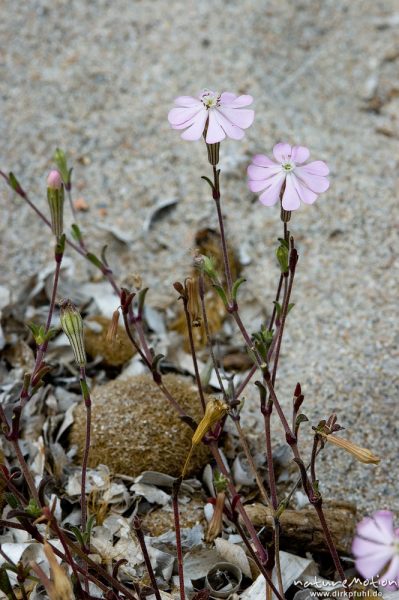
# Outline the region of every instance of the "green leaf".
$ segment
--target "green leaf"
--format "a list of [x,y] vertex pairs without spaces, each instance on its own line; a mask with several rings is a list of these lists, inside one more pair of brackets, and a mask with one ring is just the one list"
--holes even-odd
[[237,297],[238,290],[239,288],[246,280],[245,278],[240,278],[234,282],[232,289],[232,296],[234,301],[236,301]]
[[91,515],[88,520],[87,523],[86,527],[85,538],[86,544],[89,544],[90,542],[91,533],[96,521],[96,517],[95,515]]
[[145,302],[146,295],[149,289],[148,287],[143,289],[138,293],[138,314],[141,315],[143,311]]
[[55,337],[60,331],[60,329],[56,327],[51,327],[45,335],[45,341],[49,341]]
[[82,239],[82,235],[80,229],[78,225],[74,223],[71,227],[72,232],[72,236],[76,241],[80,242]]
[[296,417],[295,424],[295,431],[297,431],[301,423],[306,422],[310,421],[309,420],[305,414],[301,413]]
[[103,267],[103,265],[99,258],[97,257],[93,254],[89,252],[86,255],[86,259],[90,261],[92,264],[100,269],[104,268]]
[[210,186],[213,192],[214,188],[214,185],[212,181],[207,177],[205,176],[201,176],[201,178],[207,182]]
[[26,512],[30,515],[35,518],[38,518],[42,513],[42,511],[40,507],[37,503],[35,499],[31,499],[29,502],[28,506],[26,508]]
[[82,547],[85,545],[84,538],[82,534],[82,533],[78,527],[71,525],[70,524],[69,528],[75,536],[80,546]]
[[257,385],[259,391],[261,404],[263,404],[266,402],[266,398],[267,394],[265,386],[258,380],[256,381],[255,382],[256,387]]
[[34,338],[36,339],[36,338],[39,334],[40,330],[40,326],[39,326],[32,322],[30,322],[26,324],[28,328],[31,332]]
[[216,291],[222,300],[226,308],[228,308],[228,302],[226,294],[222,286],[218,284],[213,284],[213,286],[216,290]]
[[151,366],[153,371],[159,372],[160,374],[160,365],[162,361],[165,357],[163,354],[158,354],[153,358]]
[[23,192],[22,188],[14,174],[11,171],[8,178],[9,182],[9,183],[12,188],[15,191],[20,194],[24,193]]
[[59,255],[64,253],[65,248],[65,244],[66,238],[65,234],[62,234],[60,238],[57,241],[56,246],[55,253]]
[[282,308],[279,302],[275,301],[273,302],[276,308],[276,312],[279,319],[280,317],[282,312]]
[[65,152],[61,149],[57,148],[54,154],[54,160],[61,175],[65,185],[70,182],[70,171],[68,170],[67,159]]
[[104,245],[102,248],[101,253],[101,259],[104,265],[108,266],[107,260],[106,258],[106,254],[108,247],[108,245]]
[[289,305],[288,303],[287,312],[287,316],[289,313],[295,305],[295,303],[290,303]]
[[15,496],[11,493],[7,493],[9,492],[5,493],[5,498],[7,502],[12,509],[15,509],[19,507],[20,506],[19,502]]
[[225,476],[216,469],[215,468],[214,474],[214,478],[213,482],[216,493],[219,493],[227,490],[228,481]]
[[0,590],[10,599],[15,598],[12,587],[8,575],[6,571],[6,567],[7,566],[3,565],[0,569]]
[[279,518],[286,509],[288,505],[287,499],[285,499],[281,501],[279,505],[276,513],[276,517]]

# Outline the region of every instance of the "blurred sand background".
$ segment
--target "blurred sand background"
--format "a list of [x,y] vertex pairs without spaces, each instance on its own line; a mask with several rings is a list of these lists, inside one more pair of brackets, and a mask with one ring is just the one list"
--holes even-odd
[[[246,188],[245,171],[253,153],[270,151],[277,140],[310,146],[313,159],[324,159],[331,167],[331,189],[313,206],[298,210],[291,226],[301,254],[293,301],[297,302],[287,332],[278,389],[283,402],[289,403],[295,382],[300,380],[306,395],[305,413],[315,422],[335,411],[347,430],[344,435],[371,449],[383,459],[379,467],[362,465],[333,448],[324,454],[322,479],[327,496],[355,500],[363,512],[384,507],[398,510],[398,299],[399,35],[399,5],[394,1],[346,0],[244,0],[187,2],[156,0],[64,0],[2,1],[0,24],[0,169],[14,171],[39,207],[46,211],[45,180],[56,146],[66,149],[74,166],[75,198],[83,198],[90,209],[79,218],[95,252],[108,242],[110,262],[120,278],[139,271],[151,289],[148,300],[155,307],[165,307],[173,296],[170,284],[188,273],[194,234],[201,227],[217,224],[206,184],[199,179],[208,169],[204,144],[183,142],[167,123],[167,113],[177,95],[194,94],[204,87],[254,95],[256,119],[243,142],[223,142],[222,157],[223,200],[230,242],[250,258],[245,270],[247,288],[265,309],[270,309],[276,275],[272,249],[280,232],[279,211],[261,206]],[[15,290],[29,275],[51,261],[53,242],[30,210],[1,183],[0,189],[1,283]],[[156,202],[177,199],[177,206],[147,234],[141,229]],[[129,239],[125,245],[97,226],[117,226]],[[76,258],[77,277],[87,278],[87,266]],[[253,428],[256,419],[248,412],[247,426]]]

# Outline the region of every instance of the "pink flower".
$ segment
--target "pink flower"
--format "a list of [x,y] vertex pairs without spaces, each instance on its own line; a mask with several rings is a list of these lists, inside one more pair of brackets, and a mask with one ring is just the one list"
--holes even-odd
[[251,104],[253,100],[252,96],[248,95],[237,96],[227,92],[220,93],[205,89],[197,98],[189,96],[181,96],[175,99],[176,108],[172,109],[168,115],[169,122],[173,129],[184,129],[181,138],[192,141],[200,139],[206,129],[206,143],[211,144],[218,143],[227,137],[237,140],[244,138],[244,129],[249,128],[254,119],[254,110],[242,108]]
[[366,578],[378,577],[379,583],[388,589],[397,589],[399,586],[399,529],[395,530],[393,522],[394,516],[392,512],[387,510],[376,511],[371,517],[364,518],[357,526],[357,531],[352,546],[352,551],[356,560],[356,568],[361,575]]
[[330,184],[326,177],[330,171],[324,161],[316,161],[306,164],[302,164],[308,159],[310,152],[305,146],[291,146],[287,143],[277,143],[272,150],[277,163],[261,153],[255,156],[247,171],[249,179],[248,183],[249,189],[253,192],[261,192],[259,199],[265,206],[273,206],[279,199],[284,182],[285,186],[282,199],[282,207],[287,211],[292,211],[298,209],[301,201],[307,204],[312,204],[319,194],[327,190]]

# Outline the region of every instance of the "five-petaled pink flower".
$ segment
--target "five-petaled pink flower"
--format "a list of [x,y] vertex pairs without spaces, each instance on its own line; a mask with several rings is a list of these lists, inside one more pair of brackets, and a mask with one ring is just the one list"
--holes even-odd
[[175,99],[176,108],[172,109],[168,115],[169,122],[173,129],[185,129],[181,136],[185,140],[195,141],[199,139],[206,130],[206,143],[211,144],[218,143],[227,137],[237,140],[244,138],[244,129],[249,128],[254,119],[254,110],[245,108],[252,103],[253,99],[251,95],[237,95],[227,92],[220,93],[205,89],[197,98],[189,96],[181,96]]
[[292,211],[298,209],[302,200],[306,204],[312,204],[319,194],[327,190],[329,186],[329,181],[326,177],[330,171],[324,161],[316,161],[304,164],[311,154],[305,146],[291,146],[287,143],[277,143],[272,150],[276,161],[272,160],[265,155],[261,154],[254,156],[252,164],[248,167],[249,189],[253,192],[262,192],[259,197],[260,201],[267,206],[273,206],[279,199],[284,183],[285,185],[282,197],[282,206],[285,211]]
[[352,551],[356,560],[356,568],[363,577],[370,579],[374,577],[379,577],[379,583],[387,589],[395,589],[399,588],[399,529],[395,530],[393,521],[394,517],[393,512],[386,510],[376,511],[371,517],[364,518],[357,526],[356,534],[352,546]]

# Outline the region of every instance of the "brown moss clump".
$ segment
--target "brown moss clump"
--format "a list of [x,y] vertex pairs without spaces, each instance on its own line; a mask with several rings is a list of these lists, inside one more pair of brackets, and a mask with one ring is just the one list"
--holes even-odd
[[[105,365],[113,367],[119,367],[126,363],[134,355],[135,351],[123,327],[118,324],[116,335],[111,343],[107,338],[107,334],[112,321],[104,316],[89,316],[85,321],[87,325],[85,328],[85,346],[87,354],[94,358],[101,356]],[[90,322],[94,325],[92,328]]]
[[[191,446],[192,429],[182,421],[149,375],[141,375],[123,379],[117,379],[94,389],[92,396],[92,439],[89,460],[89,466],[96,466],[101,463],[107,465],[113,473],[136,476],[146,470],[154,470],[174,476],[180,476],[186,458]],[[175,375],[166,375],[163,379],[166,386],[185,411],[198,422],[202,417],[202,411],[198,394],[194,387],[184,379]],[[85,436],[85,409],[82,402],[75,411],[75,420],[71,433],[71,443],[78,445],[78,456],[81,461]],[[210,456],[207,448],[201,444],[195,450],[189,466],[189,473],[198,472],[207,462]]]

